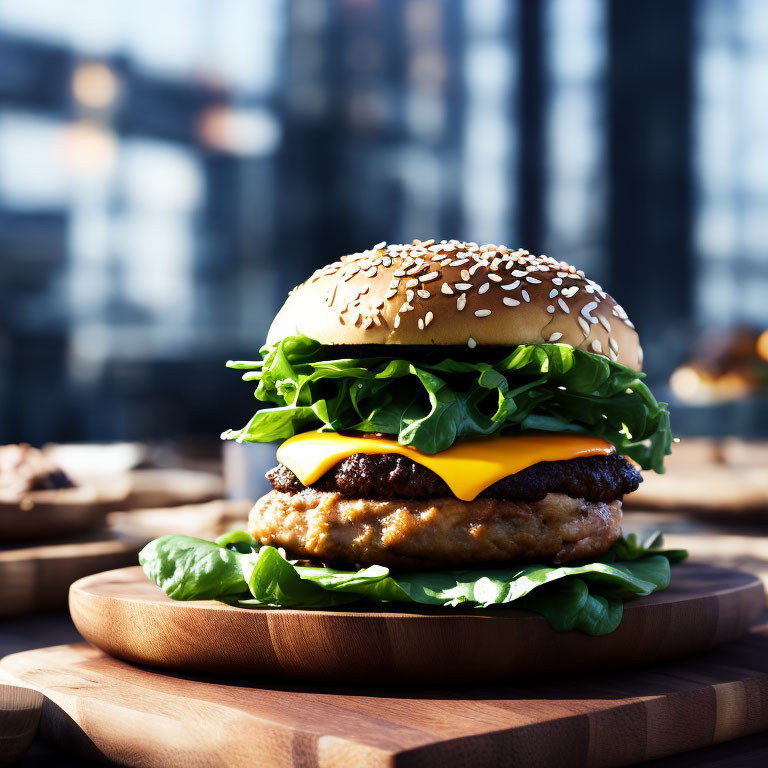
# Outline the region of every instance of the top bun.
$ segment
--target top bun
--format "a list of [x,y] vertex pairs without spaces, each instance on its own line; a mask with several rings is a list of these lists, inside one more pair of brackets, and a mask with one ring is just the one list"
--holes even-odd
[[364,344],[506,346],[547,343],[564,344],[606,357],[637,370],[642,369],[642,352],[637,334],[622,307],[577,268],[546,256],[532,256],[528,251],[456,241],[414,240],[412,244],[394,245],[379,244],[366,251],[347,256],[315,272],[306,282],[294,289],[272,323],[266,343],[272,344],[290,335],[306,335],[326,345],[360,345]]

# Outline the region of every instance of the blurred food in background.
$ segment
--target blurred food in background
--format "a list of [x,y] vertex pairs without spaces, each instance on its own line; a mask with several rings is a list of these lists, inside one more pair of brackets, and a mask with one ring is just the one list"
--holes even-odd
[[9,542],[50,540],[94,529],[103,525],[107,513],[123,507],[130,497],[129,483],[122,475],[104,481],[72,478],[52,457],[26,444],[0,446],[0,546]]
[[755,394],[768,395],[768,330],[759,331],[742,327],[729,330],[704,333],[695,345],[690,359],[673,372],[670,379],[670,389],[681,402],[696,404],[708,404],[740,399]]
[[25,444],[0,446],[0,618],[65,608],[69,585],[76,579],[97,572],[136,564],[138,551],[151,538],[172,532],[210,537],[245,524],[250,501],[231,502],[221,499],[225,492],[220,460],[204,445],[182,441],[174,443],[65,444],[47,445],[42,451]]

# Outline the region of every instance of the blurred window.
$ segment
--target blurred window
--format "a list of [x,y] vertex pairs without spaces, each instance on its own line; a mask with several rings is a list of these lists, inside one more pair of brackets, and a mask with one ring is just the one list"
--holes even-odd
[[699,263],[696,297],[697,315],[700,325],[749,323],[765,326],[768,289],[768,80],[768,5],[760,0],[703,0],[698,5],[695,80],[695,166],[696,178],[695,247]]
[[545,65],[545,111],[546,115],[544,201],[544,252],[570,261],[600,280],[604,265],[606,193],[605,69],[606,59],[605,0],[546,0],[544,13]]

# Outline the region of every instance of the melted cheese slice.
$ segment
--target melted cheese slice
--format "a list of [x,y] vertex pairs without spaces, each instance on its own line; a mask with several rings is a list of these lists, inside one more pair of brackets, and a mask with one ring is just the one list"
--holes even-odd
[[277,450],[277,460],[290,469],[304,485],[311,485],[339,462],[354,454],[399,454],[431,470],[441,477],[457,498],[468,501],[475,499],[486,488],[501,479],[542,461],[566,460],[581,457],[612,454],[615,450],[611,443],[598,437],[567,435],[526,435],[511,437],[497,437],[457,443],[446,450],[436,454],[426,454],[391,439],[375,436],[348,436],[330,432],[309,431],[288,439]]

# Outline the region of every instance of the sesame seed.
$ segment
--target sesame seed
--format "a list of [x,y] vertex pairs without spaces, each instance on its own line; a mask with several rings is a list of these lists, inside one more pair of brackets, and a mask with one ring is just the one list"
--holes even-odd
[[526,303],[530,302],[530,298],[528,293],[524,288],[521,292],[522,297]]
[[460,266],[468,262],[470,260],[467,258],[462,258],[451,262],[449,266],[456,267]]
[[423,318],[419,318],[418,321],[418,326],[419,330],[424,330],[424,320]]
[[471,283],[456,283],[455,285],[454,283],[454,288],[455,288],[462,291],[464,291],[468,290],[473,287]]
[[474,315],[479,318],[486,317],[490,315],[491,315],[491,310],[487,309],[479,309],[474,312]]
[[398,328],[400,324],[400,321],[401,319],[399,314],[395,316],[394,321],[394,328]]
[[505,305],[513,307],[514,306],[519,306],[521,301],[507,297],[504,297],[502,300]]
[[558,295],[559,292],[558,289],[552,289],[549,294],[549,299],[553,298]]
[[578,321],[581,328],[585,335],[585,337],[589,336],[590,332],[590,327],[586,320],[582,317],[578,317]]
[[371,278],[376,276],[378,270],[376,266],[372,266],[367,270],[363,272],[364,276],[368,278]]
[[427,327],[432,322],[433,318],[433,314],[430,310],[425,316],[425,321],[424,319],[425,327]]
[[398,292],[396,288],[395,289],[391,289],[386,295],[385,293],[385,299],[389,300],[390,299],[397,295]]
[[527,276],[527,272],[523,270],[512,270],[511,274],[516,277],[520,278],[525,277]]
[[612,361],[617,361],[618,357],[617,353],[612,349],[609,350],[610,357]]
[[554,313],[555,309],[556,308],[552,305],[548,305],[547,308],[547,312],[551,314]]
[[401,269],[398,269],[393,272],[393,276],[399,278],[404,277],[405,275],[405,271]]
[[430,239],[420,243],[420,244],[423,248],[427,248],[435,243],[435,239]]
[[538,279],[530,276],[526,276],[526,281],[530,283],[536,284],[540,284],[541,280]]
[[560,285],[562,284],[562,278],[558,277],[556,277],[552,279],[552,283],[559,286]]
[[549,337],[548,342],[552,343],[558,341],[564,335],[560,332],[555,332]]
[[411,288],[406,291],[406,301],[410,303],[413,300],[414,296],[414,292]]
[[422,276],[418,278],[422,283],[431,281],[439,277],[439,273],[436,271],[434,271]]
[[520,281],[516,279],[516,281],[501,286],[503,290],[512,290],[516,288],[520,285]]
[[571,312],[570,311],[567,305],[563,300],[562,298],[558,298],[558,304],[564,313],[568,314]]
[[465,269],[462,269],[460,274],[461,274],[462,279],[465,283],[469,281],[471,276],[470,275],[469,270]]
[[476,347],[476,341],[471,337],[469,337],[467,343],[468,347],[472,349]]
[[609,345],[612,350],[617,353],[618,353],[619,347],[618,343],[613,337],[609,337]]
[[405,313],[405,312],[413,310],[413,306],[408,303],[404,303],[399,309],[398,312],[401,313]]
[[489,290],[490,284],[487,282],[480,286],[478,290],[478,294],[483,294]]
[[601,325],[605,328],[608,333],[611,333],[611,325],[608,319],[601,315],[598,318]]
[[581,311],[581,315],[588,321],[593,324],[598,322],[597,318],[591,316],[591,312],[598,307],[598,302],[593,301],[588,303],[582,307]]
[[591,347],[594,352],[600,354],[602,354],[602,346],[600,341],[596,339],[591,342]]
[[417,295],[422,299],[426,299],[430,298],[431,295],[429,291],[422,289],[421,289],[417,291]]
[[467,297],[466,299],[466,294],[460,294],[457,298],[457,310],[461,311],[465,308]]
[[406,288],[412,288],[418,285],[419,283],[418,279],[414,278],[410,278],[412,279],[407,280],[405,284]]
[[449,295],[453,295],[454,291],[451,288],[447,283],[443,283],[441,287],[441,292],[444,294]]
[[497,274],[493,273],[495,274],[490,274],[488,275],[488,279],[495,282],[500,282],[502,281],[502,277]]
[[371,250],[377,251],[376,250],[384,249],[387,246],[386,241],[383,241],[373,246]]

